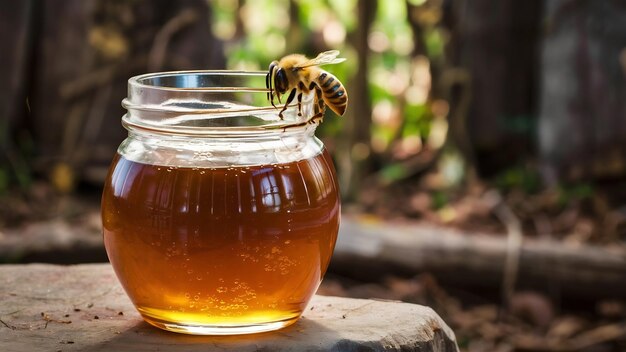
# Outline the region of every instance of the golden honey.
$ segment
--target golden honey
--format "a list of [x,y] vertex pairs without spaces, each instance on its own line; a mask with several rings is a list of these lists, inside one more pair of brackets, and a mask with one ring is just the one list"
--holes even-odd
[[338,231],[340,212],[337,182],[329,154],[323,149],[316,155],[306,159],[277,164],[224,167],[177,167],[160,165],[158,160],[151,164],[136,162],[119,155],[115,157],[103,191],[102,212],[105,244],[109,258],[125,290],[143,317],[151,324],[174,331],[207,334],[226,334],[265,331],[288,325],[297,319],[316,290],[328,266]]

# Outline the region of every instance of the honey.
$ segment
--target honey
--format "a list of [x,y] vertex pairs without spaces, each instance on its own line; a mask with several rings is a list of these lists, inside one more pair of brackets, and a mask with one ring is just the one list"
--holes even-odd
[[[340,211],[337,182],[329,153],[324,148],[320,153],[307,159],[279,164],[224,167],[178,167],[135,162],[117,154],[114,160],[103,191],[102,210],[105,246],[111,262],[125,290],[143,317],[151,324],[174,331],[180,326],[183,332],[194,333],[193,328],[197,326],[201,333],[218,333],[224,328],[238,329],[226,333],[251,332],[269,330],[292,323],[297,319],[316,290],[328,266],[338,231]],[[255,330],[256,325],[267,327]]]

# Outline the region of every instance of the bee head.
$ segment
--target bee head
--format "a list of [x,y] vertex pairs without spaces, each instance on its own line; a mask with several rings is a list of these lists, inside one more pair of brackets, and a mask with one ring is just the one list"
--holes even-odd
[[276,91],[280,93],[285,93],[288,87],[288,81],[287,76],[284,70],[284,69],[279,67],[276,71],[275,75],[274,76],[274,83]]

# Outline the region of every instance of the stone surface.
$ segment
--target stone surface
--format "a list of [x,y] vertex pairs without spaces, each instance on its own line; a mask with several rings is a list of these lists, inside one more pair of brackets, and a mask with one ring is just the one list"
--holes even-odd
[[317,296],[312,300],[303,317],[295,324],[277,332],[230,337],[191,336],[162,331],[143,322],[122,289],[109,264],[97,264],[66,266],[33,264],[29,265],[0,265],[0,352],[25,351],[226,351],[439,351],[443,352],[458,351],[453,332],[432,309],[418,305],[396,302]]

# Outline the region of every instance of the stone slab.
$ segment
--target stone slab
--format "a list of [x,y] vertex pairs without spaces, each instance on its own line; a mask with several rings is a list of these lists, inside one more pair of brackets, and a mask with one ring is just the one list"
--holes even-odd
[[162,331],[143,322],[118,282],[109,264],[88,264],[69,266],[32,264],[28,265],[0,265],[0,352],[25,351],[264,351],[430,351],[447,352],[458,351],[453,332],[431,308],[413,304],[384,301],[315,296],[301,319],[293,325],[275,332],[237,336],[193,336]]

